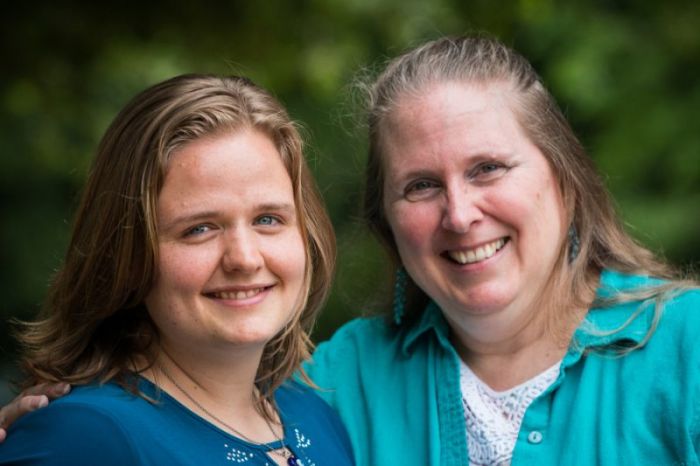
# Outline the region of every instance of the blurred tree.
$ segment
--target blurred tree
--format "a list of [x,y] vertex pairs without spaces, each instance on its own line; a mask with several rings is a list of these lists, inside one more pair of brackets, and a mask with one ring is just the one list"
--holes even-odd
[[337,229],[340,247],[338,275],[335,290],[315,335],[325,339],[339,324],[365,309],[376,308],[383,284],[384,257],[358,221],[365,144],[357,95],[350,85],[357,76],[371,73],[382,61],[423,40],[437,36],[477,30],[495,34],[531,59],[559,100],[591,154],[603,172],[634,235],[679,265],[697,265],[700,259],[700,129],[696,114],[700,104],[700,2],[625,0],[572,1],[563,5],[550,0],[493,1],[485,0],[309,0],[249,2],[231,0],[200,4],[180,0],[168,2],[104,2],[71,7],[60,2],[15,2],[4,5],[0,31],[0,138],[3,147],[0,162],[0,211],[4,226],[0,231],[0,284],[4,298],[0,313],[0,347],[7,358],[15,351],[5,321],[10,316],[31,318],[43,298],[51,274],[60,263],[67,239],[74,204],[101,132],[130,97],[149,84],[183,72],[242,73],[274,91],[306,129],[309,137],[309,156]]

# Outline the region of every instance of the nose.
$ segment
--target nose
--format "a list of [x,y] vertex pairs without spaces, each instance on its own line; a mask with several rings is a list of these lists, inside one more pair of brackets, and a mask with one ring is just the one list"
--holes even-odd
[[255,233],[244,229],[238,229],[234,231],[227,231],[224,237],[225,244],[224,245],[222,259],[222,267],[227,272],[239,272],[248,273],[253,272],[262,267],[264,263],[264,259],[260,248],[259,241]]
[[469,230],[473,223],[477,222],[483,218],[483,213],[481,209],[478,205],[477,193],[473,192],[469,192],[465,185],[457,185],[448,187],[445,192],[445,204],[442,221],[442,227],[447,230],[457,233],[465,233]]

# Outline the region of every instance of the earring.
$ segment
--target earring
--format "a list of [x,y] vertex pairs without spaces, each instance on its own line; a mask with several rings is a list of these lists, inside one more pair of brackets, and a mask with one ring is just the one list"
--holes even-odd
[[568,259],[569,265],[575,260],[578,255],[580,251],[580,241],[575,225],[572,223],[568,231]]
[[406,301],[405,290],[408,277],[404,267],[399,267],[396,272],[395,277],[393,301],[393,317],[395,325],[400,325],[405,311],[405,303]]

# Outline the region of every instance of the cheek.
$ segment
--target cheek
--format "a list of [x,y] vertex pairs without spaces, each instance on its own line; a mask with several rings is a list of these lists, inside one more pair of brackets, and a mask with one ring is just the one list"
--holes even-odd
[[538,184],[535,189],[531,186],[529,192],[522,190],[523,196],[519,199],[513,199],[511,206],[513,221],[517,226],[520,235],[526,246],[525,250],[536,257],[538,262],[550,263],[558,252],[565,235],[566,228],[565,224],[566,220],[565,211],[558,188],[553,181]]
[[543,227],[559,231],[563,228],[566,221],[565,209],[561,195],[557,184],[553,179],[549,179],[537,192],[537,208],[540,216],[544,218],[542,223],[546,223]]
[[389,223],[396,242],[404,255],[406,248],[415,249],[424,249],[428,246],[433,236],[433,233],[439,223],[439,217],[434,210],[429,205],[413,204],[407,203],[402,206],[394,206],[389,214]]
[[305,274],[306,266],[306,248],[300,233],[294,233],[284,237],[271,239],[270,244],[266,247],[267,251],[267,264],[273,273],[290,282],[302,282]]
[[562,224],[564,208],[558,186],[547,169],[543,168],[528,177],[524,177],[493,196],[495,200],[494,204],[498,205],[500,211],[514,223],[523,226],[529,226],[539,231],[547,231],[553,227],[557,228]]
[[194,289],[200,289],[209,277],[216,266],[217,258],[210,252],[204,251],[200,248],[187,248],[162,246],[159,251],[159,260],[156,287],[169,293],[175,294],[179,291],[188,291]]

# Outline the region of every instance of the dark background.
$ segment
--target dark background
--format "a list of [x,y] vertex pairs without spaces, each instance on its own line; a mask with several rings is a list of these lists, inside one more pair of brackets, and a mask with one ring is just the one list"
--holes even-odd
[[[4,2],[0,22],[0,277],[0,383],[9,376],[16,350],[7,321],[11,317],[32,318],[44,297],[50,276],[61,262],[75,204],[97,141],[118,110],[137,92],[158,81],[185,72],[243,73],[274,92],[304,126],[308,142],[307,154],[323,192],[339,238],[339,269],[332,297],[313,337],[325,340],[339,324],[375,306],[384,288],[383,255],[358,222],[362,172],[366,150],[358,96],[351,83],[376,68],[383,60],[429,38],[472,31],[488,31],[525,54],[538,68],[604,175],[632,234],[675,264],[688,268],[700,262],[700,2],[672,0],[582,1],[558,2],[542,0],[393,0],[231,1],[223,2],[99,2],[83,6],[58,2]],[[0,403],[10,395],[0,387]]]

